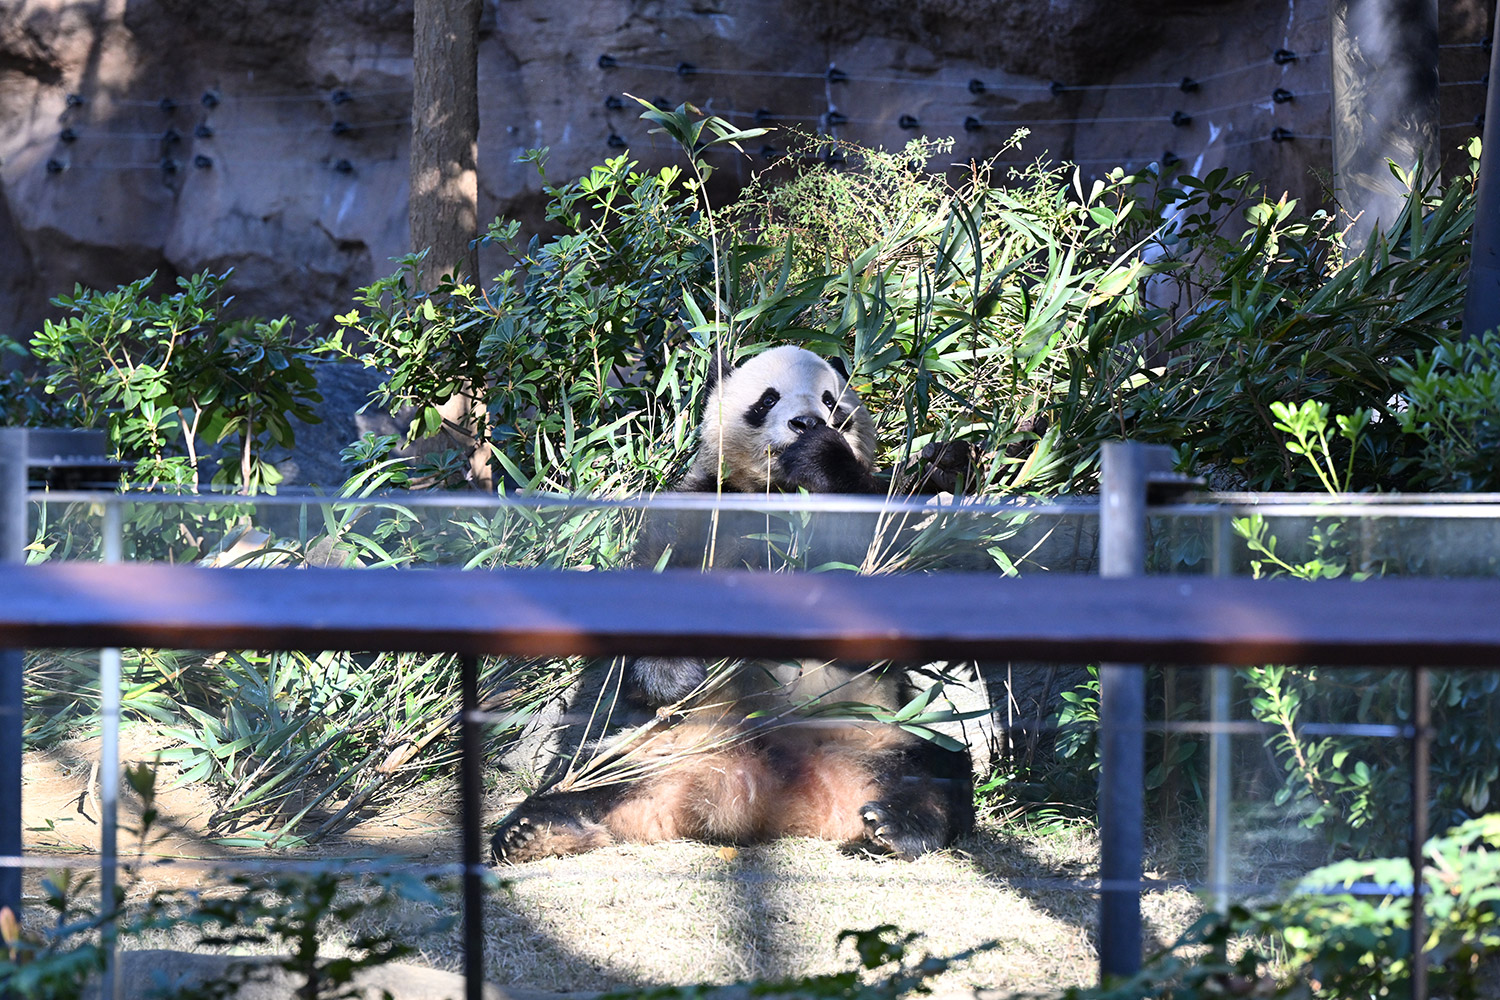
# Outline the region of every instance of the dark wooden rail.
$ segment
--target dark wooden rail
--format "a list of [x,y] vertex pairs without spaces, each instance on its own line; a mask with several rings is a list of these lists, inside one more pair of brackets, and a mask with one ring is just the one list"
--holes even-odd
[[1104,579],[1080,576],[1035,576],[1020,580],[974,575],[863,577],[841,574],[695,573],[405,570],[211,569],[183,566],[49,563],[30,567],[0,566],[0,647],[143,646],[170,648],[343,649],[541,655],[618,653],[835,656],[854,659],[1012,658],[1069,662],[1105,660],[1189,664],[1305,663],[1376,666],[1500,666],[1500,580],[1377,579],[1360,583],[1194,578]]

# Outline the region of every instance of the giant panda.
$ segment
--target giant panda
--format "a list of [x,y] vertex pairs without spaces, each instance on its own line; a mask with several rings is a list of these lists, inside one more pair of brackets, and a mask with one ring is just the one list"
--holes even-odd
[[[747,845],[783,836],[819,837],[907,859],[944,847],[973,826],[972,783],[969,755],[868,717],[816,715],[819,702],[851,702],[896,710],[917,694],[904,670],[883,665],[751,661],[716,670],[695,659],[643,657],[610,665],[618,680],[614,710],[643,724],[593,749],[595,766],[570,774],[528,798],[502,822],[491,840],[496,860],[511,863],[586,851],[617,842],[651,842],[682,838]],[[873,471],[874,421],[839,369],[796,345],[764,350],[734,369],[714,361],[695,459],[677,489],[686,492],[768,493],[793,491],[855,493],[884,490]],[[712,558],[704,558],[706,526],[721,524],[708,515],[680,515],[645,526],[636,560],[644,566],[751,566],[759,545],[720,541]]]
[[707,401],[699,432],[698,450],[692,466],[678,489],[685,492],[712,492],[721,487],[724,492],[751,493],[806,490],[815,493],[873,493],[882,489],[872,473],[875,443],[874,421],[839,369],[814,353],[791,344],[762,352],[727,373],[724,359],[716,356],[709,367]]

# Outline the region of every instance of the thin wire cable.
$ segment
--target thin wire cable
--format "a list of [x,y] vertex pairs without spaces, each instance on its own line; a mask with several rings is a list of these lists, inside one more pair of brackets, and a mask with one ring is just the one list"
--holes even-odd
[[[1284,726],[1251,720],[1207,721],[1165,720],[1142,722],[1138,725],[1117,727],[1124,731],[1160,734],[1263,736],[1287,731]],[[1316,722],[1295,723],[1292,729],[1295,735],[1312,737],[1341,736],[1375,739],[1411,739],[1412,727],[1404,724]],[[591,726],[598,721],[589,715],[571,712],[546,720],[534,712],[489,711],[479,712],[475,720],[487,724],[519,728],[536,721],[543,722],[549,730]],[[792,716],[769,722],[754,719],[746,720],[738,727],[746,733],[757,730],[802,727],[817,729],[871,725],[870,720],[862,718],[812,717]],[[1099,723],[1068,723],[1051,718],[1010,719],[1003,728],[1005,732],[1026,734],[1093,733],[1100,730]],[[998,706],[986,713],[995,719],[1007,718],[1006,706]],[[619,731],[626,732],[636,727],[624,724]]]
[[[0,867],[42,871],[82,866],[139,872],[181,869],[205,872],[208,879],[284,873],[365,876],[399,872],[425,878],[459,878],[465,871],[460,863],[412,863],[403,855],[380,855],[310,861],[273,858],[165,858],[149,856],[110,860],[90,851],[46,856],[0,857]],[[727,866],[709,871],[664,870],[642,862],[627,866],[575,856],[543,866],[480,867],[481,875],[511,883],[547,880],[562,883],[616,883],[624,881],[756,884],[785,883],[787,873]],[[906,867],[901,882],[912,886],[961,888],[985,884],[997,891],[1032,890],[1094,894],[1105,890],[1146,892],[1176,890],[1198,892],[1218,887],[1196,879],[1179,878],[1101,879],[1094,877],[1026,877],[985,870],[969,875],[933,874]],[[1345,885],[1300,885],[1298,895],[1410,896],[1411,884],[1361,881]],[[882,873],[861,871],[839,874],[824,872],[799,872],[798,879],[822,885],[865,885]],[[1237,882],[1222,888],[1244,897],[1286,893],[1286,881],[1256,882]],[[196,892],[211,892],[217,887],[205,879],[191,888]],[[952,849],[955,856],[974,858],[961,842]]]
[[[668,73],[685,77],[714,75],[725,76],[828,80],[828,71],[814,72],[726,69],[693,65],[691,71],[683,72],[684,63],[675,66],[627,61],[615,59],[608,68],[630,69]],[[986,92],[1002,93],[1020,91],[1059,93],[1074,91],[1099,91],[1117,89],[1181,89],[1182,78],[1172,80],[1114,84],[1010,83],[999,85],[986,85]],[[971,80],[943,80],[906,77],[865,76],[846,73],[838,82],[851,83],[872,83],[933,86],[970,89]],[[1279,64],[1269,56],[1245,65],[1191,78],[1200,84],[1262,67],[1291,64]],[[1323,57],[1323,51],[1298,56],[1298,61]]]
[[[176,161],[176,173],[185,174],[192,172],[222,169],[243,166],[279,166],[297,170],[303,169],[305,164],[291,164],[285,159],[249,159],[229,158],[215,153],[210,166],[199,167],[194,163],[191,155],[170,158]],[[161,160],[151,162],[135,163],[63,163],[63,173],[76,170],[121,171],[138,170],[165,170]]]
[[[180,133],[175,141],[186,142],[190,140],[209,141],[247,134],[293,134],[333,132],[334,122],[314,125],[262,126],[226,126],[215,124],[212,136],[198,136],[189,131]],[[75,135],[68,140],[69,144],[87,140],[123,139],[128,140],[166,140],[166,131],[144,132],[79,129],[75,127]],[[410,124],[410,116],[402,118],[383,119],[368,121],[345,121],[339,122],[345,132],[357,131],[361,129],[390,127]]]
[[[226,104],[245,103],[302,103],[309,102],[333,104],[351,103],[380,97],[395,96],[409,96],[413,90],[405,88],[365,91],[336,88],[324,92],[314,93],[258,95],[254,94],[236,95],[213,91],[215,105],[206,109],[211,112]],[[151,108],[161,110],[163,114],[173,114],[179,111],[186,111],[201,104],[201,98],[185,98],[181,100],[170,96],[154,100],[129,98],[119,98],[108,95],[100,96],[96,93],[91,95],[75,94],[82,99],[82,107],[96,105]],[[162,108],[162,100],[172,101],[173,106],[170,110]],[[335,100],[335,95],[347,95],[344,101]]]

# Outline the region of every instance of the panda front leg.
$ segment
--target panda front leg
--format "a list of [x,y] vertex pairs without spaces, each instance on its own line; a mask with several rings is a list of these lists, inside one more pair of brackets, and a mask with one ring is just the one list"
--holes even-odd
[[852,451],[842,434],[826,424],[818,423],[801,432],[795,441],[784,449],[776,458],[775,478],[777,487],[787,490],[805,489],[810,493],[865,494],[884,492],[880,485]]

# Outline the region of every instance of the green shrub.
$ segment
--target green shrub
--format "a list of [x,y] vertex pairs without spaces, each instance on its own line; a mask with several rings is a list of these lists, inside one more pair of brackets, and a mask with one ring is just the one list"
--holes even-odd
[[[518,261],[482,293],[471,286],[444,281],[431,293],[421,292],[420,254],[403,259],[401,271],[360,291],[356,310],[343,316],[329,349],[386,373],[375,400],[393,413],[410,406],[414,414],[407,437],[429,436],[442,428],[439,406],[466,385],[483,385],[487,419],[479,430],[479,443],[512,487],[610,495],[664,487],[682,468],[691,445],[688,397],[696,392],[707,366],[680,325],[685,299],[711,285],[710,253],[696,231],[695,197],[680,184],[679,169],[643,175],[623,155],[570,183],[546,186],[548,219],[566,231],[553,239],[521,242],[518,223],[496,221],[487,236]],[[532,157],[545,181],[544,149]]]
[[1429,351],[1418,351],[1413,357],[1397,359],[1391,374],[1401,390],[1401,405],[1395,414],[1402,432],[1417,439],[1411,482],[1425,488],[1466,492],[1500,492],[1500,464],[1495,460],[1500,451],[1500,340],[1493,331],[1469,340],[1439,339]]
[[[1411,864],[1406,858],[1385,858],[1362,862],[1344,861],[1308,873],[1281,902],[1207,914],[1133,978],[1101,987],[1064,991],[1065,1000],[1141,1000],[1147,998],[1202,1000],[1232,996],[1324,1000],[1411,995]],[[1500,814],[1491,814],[1462,825],[1426,844],[1424,911],[1428,930],[1423,946],[1428,956],[1430,996],[1474,1000],[1488,996],[1483,967],[1500,951]]]
[[[222,314],[229,303],[221,291],[228,274],[203,273],[178,279],[179,292],[156,299],[147,296],[154,274],[104,293],[80,288],[52,301],[70,314],[59,322],[48,321],[31,339],[31,354],[42,366],[42,390],[52,400],[44,412],[50,423],[64,419],[83,427],[106,427],[119,456],[136,463],[127,480],[131,485],[199,488],[208,460],[221,458],[211,484],[253,492],[273,487],[282,477],[264,455],[270,446],[293,446],[293,420],[318,421],[310,407],[321,399],[310,362],[312,349],[294,342],[291,320],[232,319]],[[228,444],[222,456],[208,454],[209,447]]]

